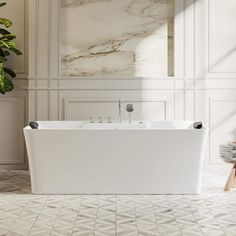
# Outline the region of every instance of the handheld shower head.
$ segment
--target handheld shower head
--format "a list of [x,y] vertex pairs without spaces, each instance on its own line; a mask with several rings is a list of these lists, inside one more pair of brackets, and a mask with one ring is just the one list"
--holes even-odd
[[126,109],[127,112],[133,112],[134,111],[134,107],[133,104],[127,104]]

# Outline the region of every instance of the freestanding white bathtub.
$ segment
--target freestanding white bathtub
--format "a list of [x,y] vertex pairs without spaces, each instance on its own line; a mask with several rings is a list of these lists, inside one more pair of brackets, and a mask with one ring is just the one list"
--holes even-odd
[[201,190],[201,171],[203,162],[207,133],[207,128],[197,129],[193,129],[193,122],[135,122],[131,124],[125,123],[91,123],[80,121],[76,122],[70,121],[39,121],[39,129],[32,129],[28,126],[24,128],[24,132],[27,148],[29,160],[32,188],[32,192],[38,194],[198,194]]

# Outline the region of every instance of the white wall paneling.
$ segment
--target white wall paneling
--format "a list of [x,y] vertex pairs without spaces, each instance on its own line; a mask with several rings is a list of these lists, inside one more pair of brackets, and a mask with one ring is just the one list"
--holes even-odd
[[195,54],[197,73],[199,77],[204,78],[230,78],[235,79],[236,75],[236,66],[235,68],[236,53],[235,49],[236,47],[235,43],[236,39],[236,31],[234,25],[236,18],[235,14],[236,6],[236,2],[232,0],[227,1],[227,4],[225,4],[219,0],[206,0],[202,1],[196,1],[195,11],[196,17],[195,23],[196,45],[196,54]]
[[[179,76],[180,77],[184,75],[184,70],[185,72],[184,65],[185,61],[184,60],[184,53],[185,43],[184,36],[185,38],[184,23],[184,15],[183,10],[185,5],[185,1],[183,0],[175,0],[174,9],[175,13],[174,24],[174,66],[174,72],[175,76]],[[178,45],[178,47],[175,47],[175,45]]]
[[22,129],[25,125],[26,118],[27,114],[27,102],[26,91],[23,89],[18,89],[16,88],[14,92],[8,95],[0,96],[0,105],[1,117],[0,128],[2,134],[0,140],[1,151],[0,160],[0,169],[24,169],[27,167],[27,163]]
[[203,120],[209,128],[209,163],[213,164],[216,163],[221,163],[219,156],[219,144],[224,143],[228,141],[236,139],[235,127],[236,105],[235,107],[236,101],[236,96],[235,89],[204,89],[196,91],[196,115],[197,119]]
[[195,0],[185,0],[184,3],[184,12],[183,10],[184,18],[184,67],[184,75],[188,77],[194,77],[195,75],[195,63],[193,55],[195,54],[195,49],[194,45],[195,41],[195,30],[194,26],[195,22]]
[[[106,121],[109,116],[114,120],[119,120],[118,111],[118,102],[116,99],[110,100],[112,99],[93,99],[95,100],[72,98],[64,98],[64,116],[65,120],[88,120],[89,117],[94,117],[96,121],[101,114],[102,118]],[[121,101],[123,102],[122,111],[122,120],[128,120],[128,114],[125,109],[126,104],[130,103],[134,104],[135,109],[132,115],[132,119],[137,120],[139,119],[144,120],[166,120],[169,115],[167,111],[168,110],[169,103],[167,100],[149,99],[125,99]]]
[[1,115],[0,129],[2,134],[0,138],[0,143],[5,145],[1,145],[0,165],[3,164],[24,164],[24,144],[21,130],[25,123],[24,119],[25,117],[25,101],[24,97],[11,96],[7,96],[0,99],[0,111],[4,111]]
[[236,74],[236,63],[235,65],[236,57],[236,47],[235,43],[236,39],[236,30],[232,23],[236,21],[235,10],[236,12],[236,6],[235,1],[231,0],[227,0],[227,4],[222,4],[222,1],[218,0],[209,0],[208,3],[208,52],[207,50],[208,56],[208,69],[209,73],[214,73]]
[[[126,104],[133,103],[135,107],[135,110],[133,114],[133,119],[144,120],[169,120],[173,119],[174,115],[174,94],[172,90],[168,91],[159,91],[158,93],[155,91],[143,93],[144,97],[140,98],[134,98],[140,93],[136,91],[126,91],[128,92],[120,91],[112,91],[106,92],[106,98],[101,99],[99,98],[90,99],[80,98],[66,97],[66,95],[63,95],[64,99],[64,113],[63,117],[70,120],[79,119],[83,119],[87,120],[91,116],[96,118],[99,116],[103,116],[105,119],[110,116],[115,120],[118,120],[118,101],[121,97],[122,105],[122,116],[123,120],[128,120],[127,113],[125,109]],[[96,92],[99,97],[103,97],[104,91]],[[84,92],[80,96],[86,97]],[[73,95],[73,91],[70,95]],[[67,94],[69,92],[64,92]],[[145,97],[148,95],[150,97]]]
[[[226,4],[219,0],[205,0],[201,1],[195,0],[175,0],[175,28],[174,37],[175,77],[157,78],[117,77],[108,78],[100,77],[95,78],[83,77],[64,77],[60,75],[60,35],[66,32],[61,28],[60,1],[56,0],[29,0],[29,46],[30,50],[29,57],[29,120],[38,120],[88,119],[89,116],[102,117],[112,116],[117,120],[117,102],[120,98],[124,103],[133,102],[137,111],[135,119],[182,120],[202,120],[210,127],[208,164],[219,163],[218,152],[218,144],[233,138],[232,133],[235,129],[232,119],[234,118],[236,83],[234,52],[221,64],[214,69],[210,68],[208,57],[211,65],[219,56],[215,52],[219,46],[219,40],[226,41],[220,47],[219,53],[223,54],[234,41],[227,42],[227,36],[234,40],[235,34],[233,21],[235,16],[232,10],[236,5],[235,1],[230,0],[230,4]],[[223,36],[218,37],[219,31],[215,22],[219,19],[223,22],[219,24],[224,24],[232,30],[225,31]],[[223,10],[222,15],[229,8],[229,16],[223,17],[218,14],[222,4]],[[225,120],[220,126],[216,126],[221,120]],[[223,135],[219,138],[221,131]]]

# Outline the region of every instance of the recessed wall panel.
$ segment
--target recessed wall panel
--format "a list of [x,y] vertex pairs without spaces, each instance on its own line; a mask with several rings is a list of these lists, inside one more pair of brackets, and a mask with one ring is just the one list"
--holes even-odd
[[[88,120],[92,116],[96,122],[97,121],[100,116],[104,122],[107,122],[109,116],[114,121],[119,121],[119,116],[118,101],[106,99],[107,100],[98,100],[100,99],[93,100],[66,98],[64,103],[65,107],[65,111],[64,115],[66,120]],[[132,103],[134,106],[134,111],[132,114],[132,120],[144,120],[148,121],[157,120],[166,120],[166,101],[156,100],[138,100],[128,99],[122,101],[122,109],[121,107],[122,115],[122,121],[128,121],[130,115],[126,110],[126,104]]]
[[0,148],[1,152],[0,157],[0,164],[24,164],[24,148],[23,133],[22,128],[24,127],[25,109],[24,102],[24,98],[20,97],[0,97],[0,105],[1,117],[0,128],[1,132],[0,139]]
[[225,1],[219,0],[208,0],[209,8],[208,14],[209,24],[208,34],[209,46],[208,44],[209,56],[208,60],[209,66],[209,72],[216,73],[236,73],[236,63],[235,65],[236,57],[236,29],[235,25],[236,19],[236,0],[229,0]]

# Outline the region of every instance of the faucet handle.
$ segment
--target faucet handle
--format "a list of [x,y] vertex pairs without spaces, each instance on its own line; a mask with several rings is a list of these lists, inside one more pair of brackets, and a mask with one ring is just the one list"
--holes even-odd
[[107,120],[108,123],[112,123],[111,117],[108,117]]
[[94,121],[93,117],[89,117],[89,123],[94,123]]
[[102,117],[98,117],[98,123],[102,123]]

